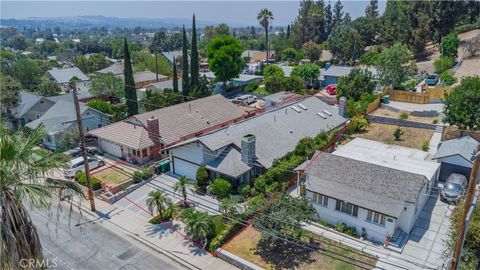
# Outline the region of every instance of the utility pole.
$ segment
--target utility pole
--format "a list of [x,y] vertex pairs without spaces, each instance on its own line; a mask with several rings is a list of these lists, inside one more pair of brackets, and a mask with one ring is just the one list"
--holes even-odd
[[480,166],[480,143],[476,150],[472,155],[473,164],[471,173],[467,189],[467,193],[465,199],[463,211],[461,219],[461,224],[457,230],[457,234],[450,270],[457,270],[460,262],[464,239],[467,231],[468,222],[467,220],[470,208],[471,208],[477,180]]
[[157,52],[157,48],[155,48],[155,64],[156,82],[158,82],[159,81],[158,76],[158,67]]
[[91,178],[89,166],[88,161],[88,157],[86,145],[85,143],[83,127],[80,110],[80,107],[77,94],[76,81],[78,78],[74,77],[70,80],[76,113],[77,123],[79,129],[79,133],[81,146],[84,162],[85,171],[86,175],[87,195],[90,202],[90,208],[92,212],[95,212],[95,204],[94,199],[91,182]]

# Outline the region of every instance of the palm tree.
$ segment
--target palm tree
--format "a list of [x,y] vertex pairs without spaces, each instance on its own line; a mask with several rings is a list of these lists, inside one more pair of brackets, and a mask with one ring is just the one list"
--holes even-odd
[[193,240],[198,241],[204,240],[204,247],[208,242],[208,237],[214,235],[215,231],[215,225],[212,219],[207,212],[203,212],[197,211],[192,208],[187,210],[182,213],[182,217],[186,225],[186,229],[187,233],[191,236]]
[[166,214],[168,198],[167,198],[166,194],[161,191],[155,190],[150,192],[149,191],[148,197],[146,203],[148,208],[151,213],[153,213],[156,208],[158,215],[163,222],[164,220],[165,214]]
[[178,182],[175,183],[174,188],[174,193],[178,192],[179,190],[183,198],[183,202],[184,206],[188,206],[187,199],[187,188],[190,184],[188,178],[184,176],[183,176],[179,178]]
[[49,177],[53,171],[62,168],[65,162],[62,154],[56,153],[42,154],[40,150],[34,148],[46,135],[43,129],[34,130],[28,137],[21,133],[12,133],[0,123],[0,244],[0,269],[20,269],[22,259],[42,261],[43,257],[42,246],[35,227],[27,211],[26,206],[38,209],[45,209],[50,207],[54,196],[63,192],[84,198],[81,187],[73,181],[62,179],[54,179]]
[[269,53],[268,34],[268,30],[270,22],[270,21],[274,20],[273,15],[273,13],[269,10],[265,8],[263,9],[261,9],[257,16],[257,19],[262,27],[265,29],[266,39],[266,63],[268,64],[269,57]]
[[238,213],[239,211],[239,207],[238,207],[241,200],[241,197],[237,195],[230,195],[230,196],[223,199],[220,203],[219,210],[228,216],[232,216]]

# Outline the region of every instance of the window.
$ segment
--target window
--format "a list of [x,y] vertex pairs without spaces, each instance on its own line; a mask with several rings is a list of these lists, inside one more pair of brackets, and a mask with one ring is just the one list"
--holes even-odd
[[314,202],[324,206],[328,206],[328,197],[315,192],[311,192],[313,193],[313,200]]
[[337,200],[336,203],[336,207],[335,209],[344,213],[357,217],[358,213],[358,206],[339,200]]
[[101,128],[102,126],[102,124],[97,124],[97,128]]
[[367,217],[367,221],[368,221],[382,225],[385,225],[386,217],[385,215],[379,213],[374,211],[368,210]]
[[142,157],[147,156],[147,149],[145,148],[146,149],[142,149]]

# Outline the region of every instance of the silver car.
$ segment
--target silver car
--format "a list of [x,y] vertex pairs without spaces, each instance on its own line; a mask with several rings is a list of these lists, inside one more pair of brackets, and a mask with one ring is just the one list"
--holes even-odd
[[460,174],[454,173],[452,173],[447,179],[444,185],[443,186],[441,193],[441,199],[448,202],[453,202],[455,203],[459,201],[463,196],[465,192],[467,185],[467,180],[465,176]]
[[[77,174],[85,171],[83,159],[83,157],[79,157],[70,161],[67,165],[64,172],[64,176],[67,178],[71,178],[75,176]],[[90,157],[89,155],[88,159],[89,169],[93,169],[104,166],[105,165],[105,161],[98,157]]]

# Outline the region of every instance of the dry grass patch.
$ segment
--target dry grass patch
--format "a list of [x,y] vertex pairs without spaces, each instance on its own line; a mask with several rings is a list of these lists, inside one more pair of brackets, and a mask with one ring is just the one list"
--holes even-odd
[[[357,138],[363,138],[407,147],[422,149],[422,144],[426,141],[430,141],[431,138],[434,132],[433,130],[420,128],[406,127],[376,123],[371,123],[368,128],[364,131],[360,133],[353,134],[352,137]],[[393,134],[396,128],[400,128],[403,132],[403,134],[400,141],[395,141]]]
[[122,169],[114,167],[101,171],[93,174],[95,178],[99,179],[102,182],[106,184],[115,185],[123,182],[131,178],[132,178],[133,170],[125,169],[122,171],[123,167]]
[[[354,249],[331,241],[320,236],[305,232],[304,243],[300,245],[275,241],[276,242],[269,242],[261,239],[261,233],[253,228],[249,227],[236,237],[225,249],[265,269],[323,269],[346,269],[373,269],[377,260],[375,257]],[[308,237],[312,237],[312,242],[308,244]]]

